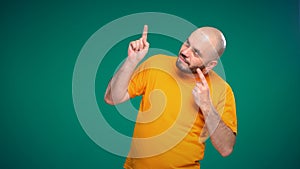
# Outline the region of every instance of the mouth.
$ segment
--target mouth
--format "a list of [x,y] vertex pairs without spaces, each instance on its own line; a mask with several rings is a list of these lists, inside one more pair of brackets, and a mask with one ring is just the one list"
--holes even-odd
[[185,59],[185,55],[184,57],[181,53],[179,56],[179,59],[184,63],[188,65],[190,65],[190,63]]

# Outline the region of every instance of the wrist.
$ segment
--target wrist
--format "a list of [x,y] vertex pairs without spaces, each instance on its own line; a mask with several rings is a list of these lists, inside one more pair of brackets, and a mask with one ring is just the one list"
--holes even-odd
[[129,67],[130,67],[134,68],[138,65],[139,61],[140,60],[134,59],[127,57],[127,59],[125,61]]
[[218,115],[218,113],[216,113],[214,106],[212,104],[209,104],[205,105],[200,107],[200,108],[205,118],[206,117],[213,115]]
[[125,64],[127,69],[133,69],[134,70],[137,65],[138,65],[139,61],[135,59],[132,59],[128,58],[126,59],[124,64]]
[[211,103],[207,103],[205,104],[201,104],[199,107],[204,115],[209,114],[209,112],[213,111],[213,107],[214,108],[212,104]]

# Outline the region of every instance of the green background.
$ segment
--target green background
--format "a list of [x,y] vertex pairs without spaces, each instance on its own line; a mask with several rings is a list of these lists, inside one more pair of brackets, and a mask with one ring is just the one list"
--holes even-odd
[[[300,56],[299,1],[295,0],[277,1],[261,0],[249,1],[147,1],[54,1],[14,1],[1,2],[0,52],[1,56],[1,79],[0,168],[6,169],[27,168],[71,168],[75,169],[90,168],[121,168],[125,158],[114,155],[102,149],[89,138],[82,128],[77,118],[72,99],[72,76],[75,63],[81,49],[90,36],[104,25],[118,18],[131,14],[141,12],[162,12],[172,14],[187,20],[197,26],[204,26],[208,25],[220,28],[227,38],[228,47],[221,60],[225,70],[227,81],[231,84],[236,96],[239,132],[237,137],[237,141],[233,154],[226,158],[222,158],[209,142],[204,160],[200,163],[202,169],[228,168],[233,169],[261,169],[265,168],[280,169],[298,168],[300,156],[299,105]],[[102,99],[105,88],[116,67],[126,57],[127,43],[137,37],[130,37],[117,44],[106,56],[98,71],[96,82],[96,93],[100,109],[105,110],[105,119],[118,131],[130,136],[134,124],[122,118],[113,107],[105,104]],[[148,35],[152,47],[162,48],[177,53],[180,43],[170,38],[159,35]]]

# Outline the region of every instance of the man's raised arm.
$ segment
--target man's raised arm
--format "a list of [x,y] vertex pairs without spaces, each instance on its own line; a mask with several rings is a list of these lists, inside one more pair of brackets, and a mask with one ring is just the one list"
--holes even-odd
[[140,39],[130,42],[128,49],[128,56],[124,63],[113,77],[109,83],[107,88],[106,91],[104,99],[105,99],[106,103],[113,105],[124,102],[130,98],[128,92],[128,87],[130,80],[135,68],[140,61],[144,58],[147,53],[149,48],[149,44],[147,41],[148,26],[146,25],[145,24],[142,36]]

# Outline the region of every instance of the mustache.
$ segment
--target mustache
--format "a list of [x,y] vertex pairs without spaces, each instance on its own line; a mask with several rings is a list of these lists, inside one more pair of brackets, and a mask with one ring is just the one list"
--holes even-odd
[[184,60],[189,66],[190,64],[190,62],[185,59],[188,57],[181,52],[180,53],[180,54]]
[[[190,67],[191,71],[197,73],[196,69],[199,68],[202,72],[204,68],[205,70],[205,65],[200,65],[202,66],[196,66]],[[186,60],[187,56],[181,52],[180,53],[180,54],[184,60],[189,66],[190,64],[190,62]]]

